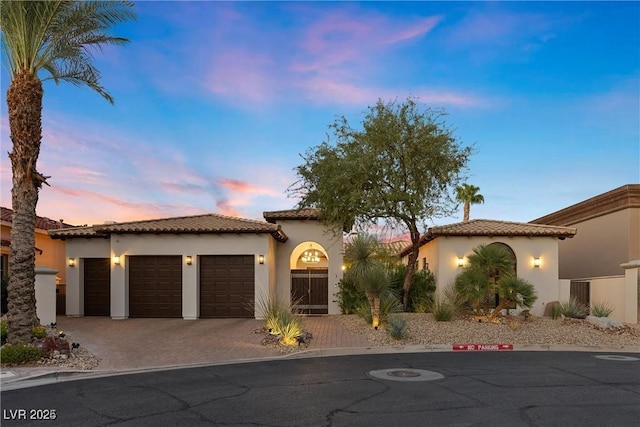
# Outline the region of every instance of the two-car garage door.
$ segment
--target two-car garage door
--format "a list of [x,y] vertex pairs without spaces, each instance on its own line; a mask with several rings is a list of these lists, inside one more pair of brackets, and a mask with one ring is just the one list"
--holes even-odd
[[[208,255],[199,257],[199,280],[200,318],[235,317],[253,317],[254,289],[255,260],[253,255]],[[129,283],[129,317],[149,317],[154,318],[169,317],[182,318],[182,267],[182,255],[171,255],[167,256],[127,256]],[[84,290],[85,315],[110,316],[110,259],[105,259],[85,259]]]

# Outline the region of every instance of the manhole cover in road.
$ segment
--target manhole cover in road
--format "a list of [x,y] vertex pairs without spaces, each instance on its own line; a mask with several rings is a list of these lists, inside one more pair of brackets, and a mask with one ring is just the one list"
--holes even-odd
[[640,360],[639,358],[629,356],[617,355],[596,355],[595,358],[606,360],[615,361],[636,361]]
[[367,375],[378,379],[398,381],[407,381],[411,382],[420,381],[431,381],[445,378],[442,374],[432,371],[416,369],[393,368],[395,369],[387,369],[370,371]]

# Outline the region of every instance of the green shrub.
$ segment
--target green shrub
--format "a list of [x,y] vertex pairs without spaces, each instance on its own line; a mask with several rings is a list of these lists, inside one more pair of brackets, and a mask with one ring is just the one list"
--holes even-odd
[[0,345],[2,345],[6,342],[7,338],[8,330],[8,323],[6,320],[2,320],[1,322],[0,320],[0,339],[1,343]]
[[35,361],[47,356],[49,354],[44,350],[36,348],[30,345],[22,344],[6,344],[0,350],[0,363],[7,365],[18,365]]
[[401,316],[395,315],[391,315],[388,319],[387,327],[386,328],[390,335],[397,340],[405,339],[408,335],[408,327],[407,320]]
[[573,297],[567,302],[560,304],[561,310],[561,314],[567,317],[571,318],[584,319],[587,315],[587,308],[583,304],[579,303],[575,297]]
[[31,336],[34,338],[46,338],[47,336],[47,330],[45,326],[39,325],[40,326],[36,326],[31,329]]
[[590,314],[596,317],[609,317],[613,311],[613,307],[607,302],[595,302],[591,304],[590,310]]
[[363,292],[357,288],[355,282],[348,277],[344,277],[338,284],[337,302],[341,310],[341,314],[357,314],[358,308],[362,306],[363,303],[366,303],[366,298]]
[[455,314],[456,310],[455,305],[446,297],[442,299],[438,298],[434,299],[431,309],[435,319],[438,321],[448,321],[452,320]]
[[[416,270],[412,279],[408,297],[407,312],[424,312],[432,300],[435,289],[435,277],[430,271],[422,270]],[[400,265],[390,270],[390,287],[398,297],[402,295],[404,280],[406,275],[407,265]]]

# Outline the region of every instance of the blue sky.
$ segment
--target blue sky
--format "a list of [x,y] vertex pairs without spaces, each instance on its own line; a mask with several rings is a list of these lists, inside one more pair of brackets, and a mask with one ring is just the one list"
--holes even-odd
[[[625,184],[640,182],[640,3],[543,2],[316,2],[138,2],[138,21],[119,27],[116,32],[133,40],[128,46],[108,48],[95,57],[105,85],[117,101],[113,107],[89,89],[46,82],[43,115],[43,142],[38,169],[52,178],[40,194],[38,214],[80,225],[212,212],[259,219],[264,210],[290,209],[298,201],[286,197],[286,188],[295,181],[294,168],[302,162],[300,154],[325,140],[328,125],[340,114],[356,125],[366,109],[380,98],[386,101],[414,96],[428,106],[446,108],[447,121],[463,144],[475,146],[468,182],[480,187],[486,204],[472,206],[471,217],[526,222]],[[10,148],[6,101],[8,77],[3,68],[1,118],[1,205],[10,207],[11,172],[7,154]],[[462,210],[455,217],[436,219],[438,225],[461,220]]]

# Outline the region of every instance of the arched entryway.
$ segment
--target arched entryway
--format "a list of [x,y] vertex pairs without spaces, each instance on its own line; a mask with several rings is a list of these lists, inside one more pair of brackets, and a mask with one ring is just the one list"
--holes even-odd
[[326,250],[319,244],[315,242],[305,242],[300,244],[292,251],[290,259],[291,283],[291,302],[296,306],[299,313],[308,314],[328,314],[328,258]]

